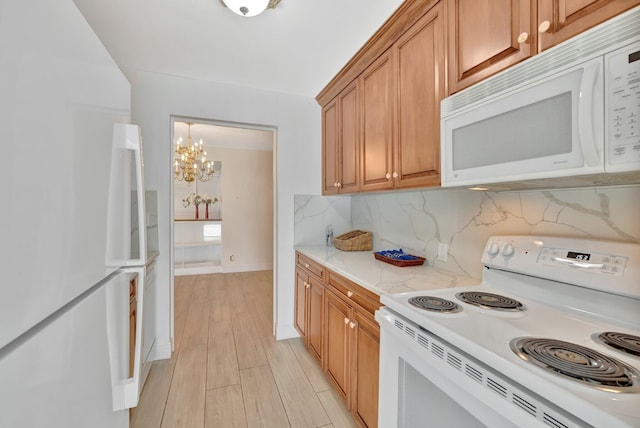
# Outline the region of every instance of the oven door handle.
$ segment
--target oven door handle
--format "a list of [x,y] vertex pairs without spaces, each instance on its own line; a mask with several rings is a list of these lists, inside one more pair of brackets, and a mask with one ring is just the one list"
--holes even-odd
[[602,268],[604,265],[600,263],[590,263],[583,261],[577,261],[558,257],[554,257],[553,259],[558,262],[565,264],[566,264],[572,267],[583,268]]

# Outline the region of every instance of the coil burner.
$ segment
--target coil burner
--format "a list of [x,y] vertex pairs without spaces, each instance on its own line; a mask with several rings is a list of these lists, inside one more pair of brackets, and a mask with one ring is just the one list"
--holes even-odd
[[640,392],[640,373],[623,362],[594,350],[580,345],[553,339],[526,337],[520,337],[510,341],[510,346],[513,352],[525,361],[532,363],[548,371],[605,391],[614,392]]
[[461,292],[456,294],[456,297],[460,300],[466,303],[487,309],[494,309],[504,311],[525,311],[525,306],[517,300],[504,296],[491,293],[471,291],[469,292]]
[[596,341],[617,350],[633,356],[640,357],[640,337],[626,333],[616,332],[605,332],[601,333],[596,333],[591,337]]
[[424,310],[442,313],[456,313],[461,311],[462,309],[458,304],[454,302],[449,300],[431,296],[417,296],[409,298],[408,302],[414,306]]

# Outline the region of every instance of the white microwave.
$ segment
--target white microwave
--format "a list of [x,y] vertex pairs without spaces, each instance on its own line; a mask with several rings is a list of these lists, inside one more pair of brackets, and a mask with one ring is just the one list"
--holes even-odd
[[634,184],[640,183],[640,25],[640,7],[631,11],[569,41],[442,101],[441,125],[442,187],[484,187],[495,190]]

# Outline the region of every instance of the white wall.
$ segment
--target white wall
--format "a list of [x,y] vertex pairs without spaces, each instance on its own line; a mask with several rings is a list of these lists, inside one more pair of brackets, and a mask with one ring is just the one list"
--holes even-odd
[[271,269],[273,265],[273,155],[270,151],[218,148],[210,148],[208,151],[211,158],[222,162],[221,186],[221,202],[225,205],[222,224],[222,272],[232,272]]
[[276,266],[274,278],[277,288],[274,301],[277,338],[292,337],[297,335],[293,326],[294,266],[293,234],[294,194],[317,194],[320,190],[321,146],[320,109],[314,99],[198,80],[156,74],[124,68],[124,72],[132,85],[132,120],[143,128],[146,188],[158,190],[159,214],[159,239],[160,255],[158,259],[158,338],[160,347],[169,345],[170,335],[169,317],[171,264],[170,259],[170,218],[173,207],[170,192],[172,176],[171,163],[171,115],[271,126],[277,128],[276,167],[277,232],[276,239]]

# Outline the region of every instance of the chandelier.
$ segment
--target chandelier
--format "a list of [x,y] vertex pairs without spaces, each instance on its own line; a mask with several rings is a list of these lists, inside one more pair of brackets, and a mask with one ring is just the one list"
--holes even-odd
[[236,14],[246,17],[250,17],[258,15],[267,9],[274,9],[279,4],[281,0],[221,0],[225,5]]
[[208,181],[212,178],[214,171],[214,166],[213,161],[206,161],[207,152],[203,149],[203,143],[201,138],[199,142],[192,143],[192,138],[190,132],[191,123],[186,123],[188,126],[188,135],[186,144],[184,146],[182,136],[174,143],[174,176],[176,181],[181,181],[192,182],[197,179],[202,182]]

